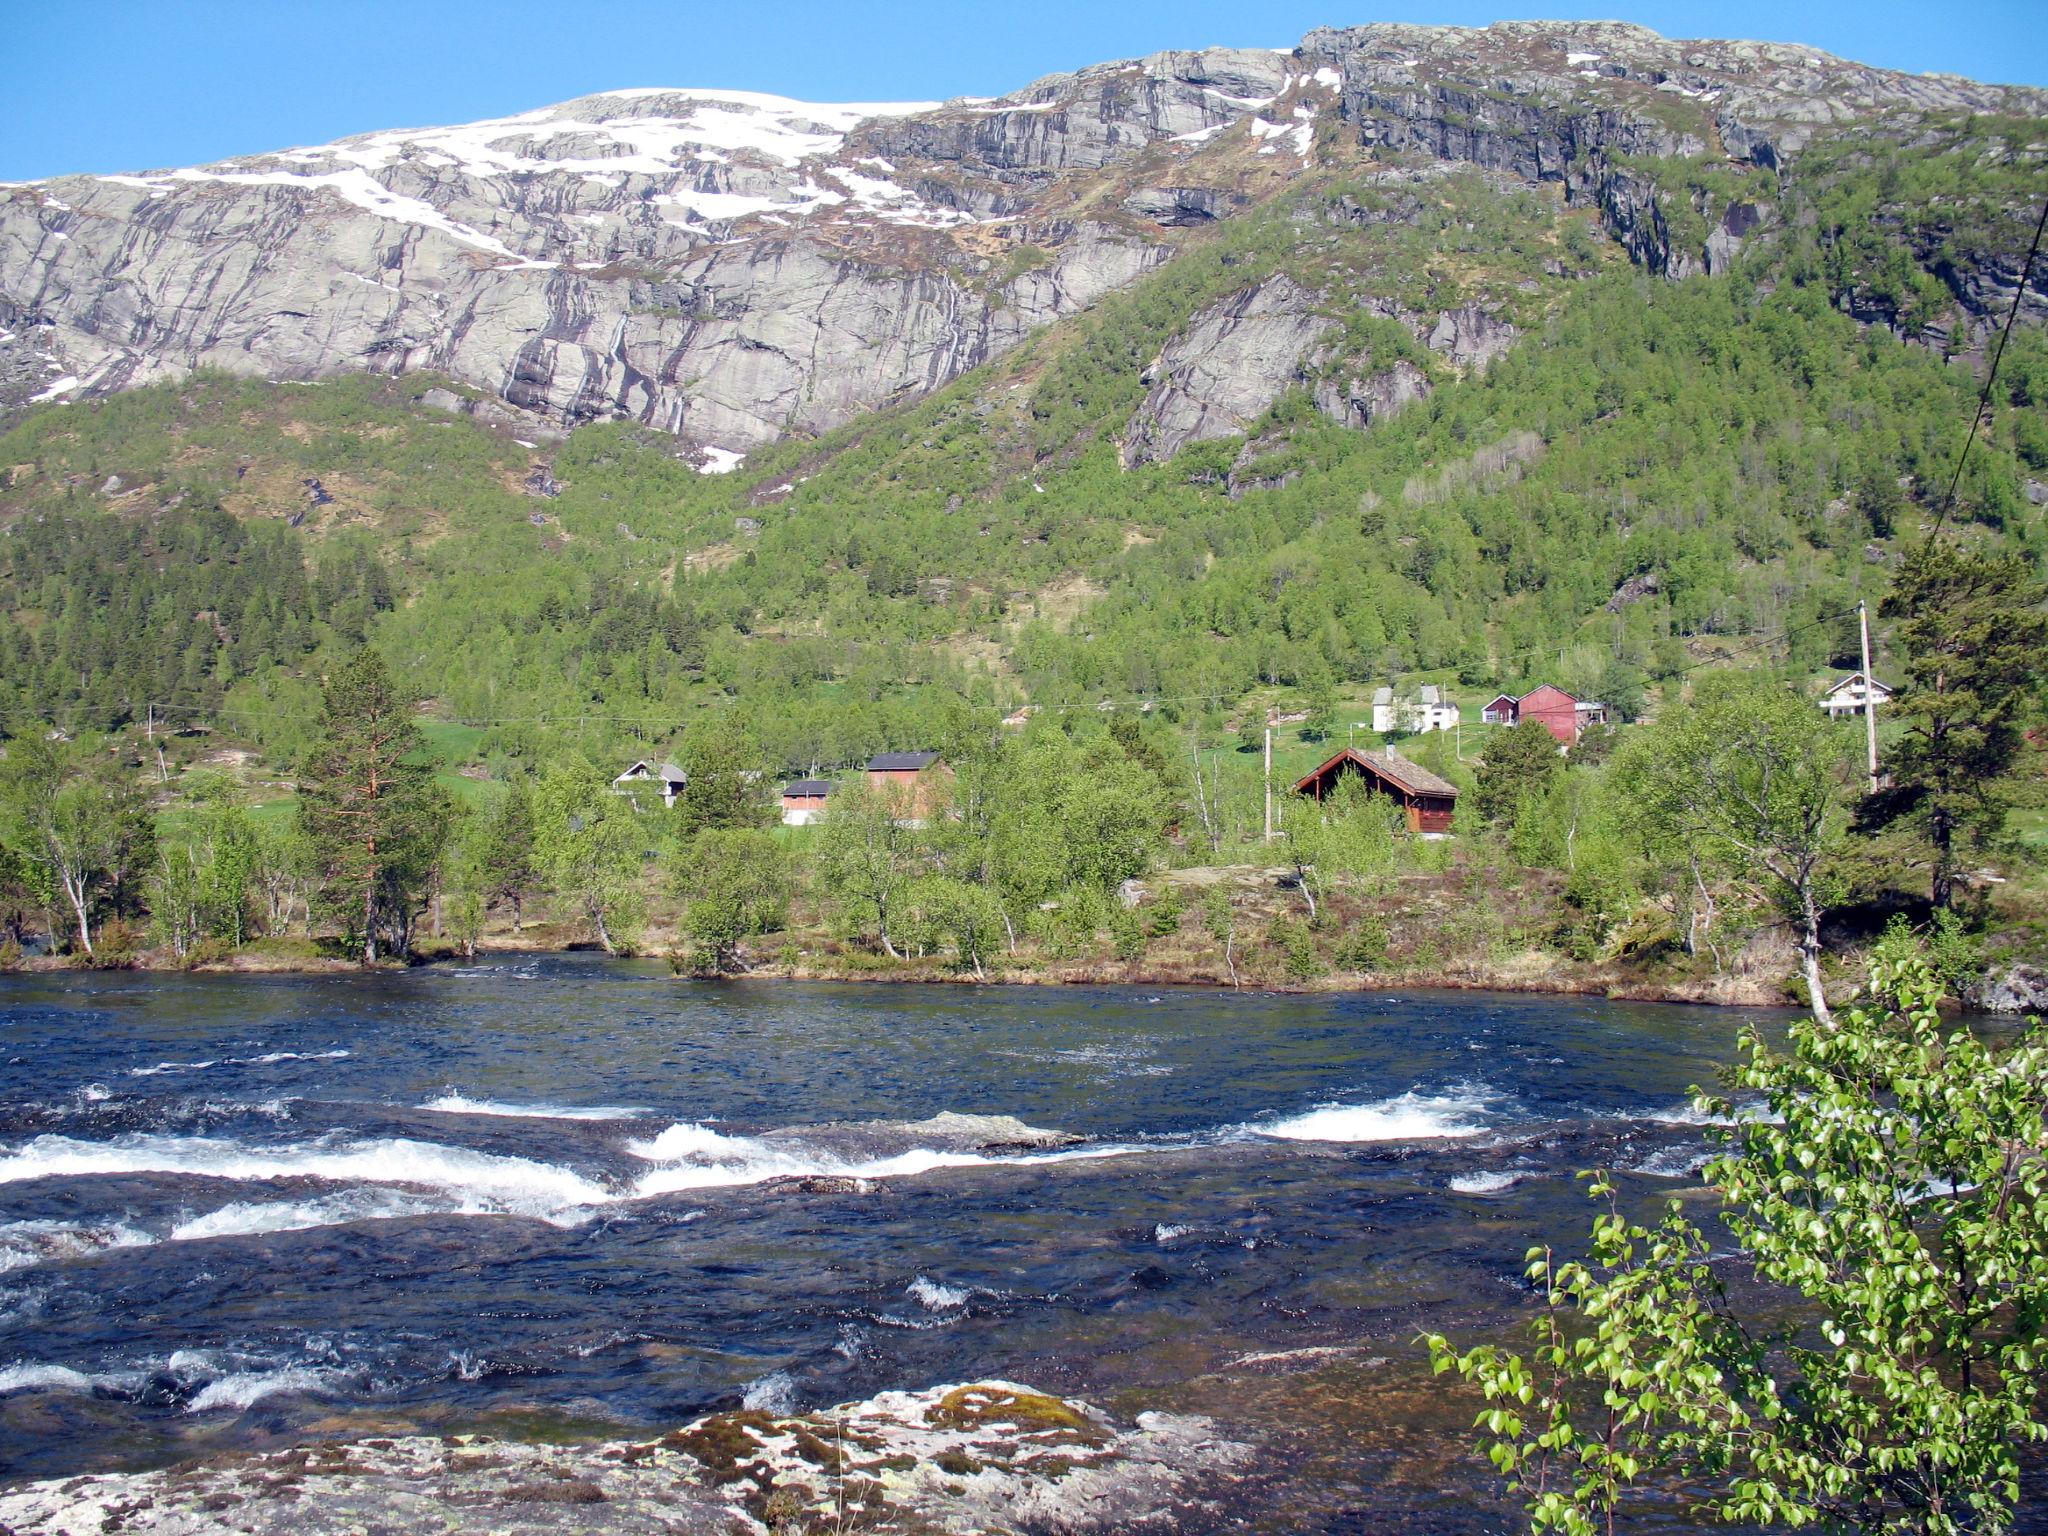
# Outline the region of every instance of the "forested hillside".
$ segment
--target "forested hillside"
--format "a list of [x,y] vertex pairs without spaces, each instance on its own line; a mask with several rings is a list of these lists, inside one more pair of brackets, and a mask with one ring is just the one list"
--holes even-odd
[[[1844,314],[1878,290],[1910,311],[1927,282],[1910,219],[1897,242],[1873,248],[1874,209],[1957,157],[1950,143],[1857,169],[1839,153],[1794,231],[1756,244],[1731,274],[1674,282],[1641,272],[1589,217],[1467,172],[1402,185],[1320,185],[1229,223],[1168,268],[923,403],[760,452],[732,475],[700,475],[649,428],[603,423],[528,449],[508,426],[420,404],[432,378],[278,386],[214,376],[33,414],[2,439],[0,682],[8,711],[104,729],[159,710],[283,742],[325,651],[373,638],[449,716],[487,723],[604,715],[661,734],[706,700],[737,698],[773,751],[793,764],[846,759],[929,730],[932,691],[1006,705],[1158,701],[1170,711],[1230,710],[1246,692],[1429,673],[1487,686],[1547,676],[1592,693],[1616,667],[1663,679],[1729,646],[1804,668],[1839,659],[1844,631],[1807,623],[1880,589],[1890,551],[1937,510],[1970,417],[1977,357]],[[1126,467],[1119,452],[1156,357],[1205,308],[1284,276],[1311,294],[1333,337],[1246,429]],[[2040,477],[2048,474],[2048,346],[2019,330],[1952,515],[1983,538],[2041,553]],[[1480,302],[1516,339],[1486,367],[1432,353],[1389,313],[1442,313]],[[1360,427],[1316,409],[1317,384],[1401,370],[1418,397]]]

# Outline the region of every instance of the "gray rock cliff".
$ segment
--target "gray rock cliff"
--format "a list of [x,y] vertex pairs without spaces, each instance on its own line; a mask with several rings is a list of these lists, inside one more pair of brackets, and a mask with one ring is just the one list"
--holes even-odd
[[[1630,159],[1689,155],[1781,172],[1817,134],[1866,119],[1924,113],[2048,114],[2048,93],[1882,71],[1787,45],[1677,41],[1613,23],[1506,23],[1482,30],[1384,25],[1312,32],[1297,49],[1172,52],[1046,77],[1003,99],[824,106],[738,92],[660,90],[601,94],[484,123],[374,134],[192,168],[0,185],[0,407],[88,397],[209,366],[280,379],[433,369],[558,427],[621,416],[677,434],[715,466],[790,431],[811,433],[935,388],[1169,260],[1180,241],[1303,176],[1364,166],[1470,164],[1593,208],[1643,267],[1672,276],[1724,268],[1775,213],[1762,201],[1714,209],[1698,250],[1677,239],[1668,198]],[[1274,293],[1201,318],[1161,356],[1159,381],[1129,436],[1133,463],[1263,410],[1322,334],[1305,295]],[[1431,344],[1457,366],[1481,366],[1513,339],[1490,314],[1458,311]],[[2018,275],[1994,259],[1951,277],[1969,325],[2008,301]],[[1361,393],[1324,407],[1355,419]]]

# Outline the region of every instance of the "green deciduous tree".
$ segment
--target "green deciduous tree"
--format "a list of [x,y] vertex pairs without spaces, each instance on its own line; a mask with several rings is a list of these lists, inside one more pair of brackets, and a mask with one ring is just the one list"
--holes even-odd
[[146,787],[136,775],[123,769],[97,741],[61,742],[38,730],[15,737],[0,768],[0,816],[5,818],[7,841],[66,907],[78,949],[88,956],[95,954],[94,936],[102,916],[118,901],[123,885],[138,885],[155,862],[155,832]]
[[676,892],[684,903],[683,926],[693,946],[696,968],[719,974],[746,969],[743,941],[783,925],[793,882],[788,853],[770,832],[747,827],[716,827],[699,832],[685,847],[677,869]]
[[830,799],[818,851],[818,868],[826,891],[850,910],[857,922],[872,922],[886,953],[900,959],[891,927],[893,913],[924,866],[924,834],[900,821],[893,796],[878,793],[862,780],[841,787]]
[[[2048,1307],[2048,1039],[2040,1025],[2004,1049],[1940,1022],[1938,981],[1906,936],[1893,933],[1875,951],[1867,1005],[1793,1026],[1784,1056],[1749,1029],[1735,1086],[1764,1095],[1773,1118],[1743,1118],[1722,1132],[1731,1149],[1704,1170],[1748,1265],[1792,1304],[1790,1318],[1744,1320],[1723,1285],[1723,1246],[1671,1200],[1654,1226],[1628,1219],[1611,1179],[1595,1178],[1592,1193],[1608,1202],[1583,1264],[1531,1248],[1528,1272],[1547,1302],[1527,1357],[1486,1345],[1459,1354],[1439,1335],[1427,1339],[1438,1373],[1455,1370],[1483,1390],[1484,1448],[1522,1498],[1532,1531],[1610,1532],[1633,1486],[1652,1472],[1670,1472],[1700,1490],[1708,1514],[1730,1522],[1934,1536],[2007,1530],[2019,1489],[2018,1446],[2048,1439],[2042,1408]],[[1697,1107],[1727,1124],[1732,1105],[1701,1093]]]
[[632,946],[642,910],[638,883],[649,845],[649,831],[630,798],[615,792],[608,775],[586,759],[567,757],[557,760],[542,776],[532,796],[536,866],[552,892],[577,911],[608,955]]
[[1846,829],[1844,785],[1849,744],[1843,734],[1803,697],[1766,679],[1744,674],[1716,674],[1701,679],[1690,704],[1669,706],[1657,722],[1633,735],[1616,756],[1610,774],[1624,816],[1650,860],[1688,868],[1702,880],[1760,881],[1796,929],[1809,1005],[1822,1021],[1829,1017],[1820,967],[1820,926],[1831,892],[1829,865]]
[[1902,561],[1881,612],[1897,621],[1889,639],[1904,672],[1904,687],[1887,709],[1903,730],[1887,756],[1893,787],[1874,796],[1862,815],[1866,824],[1902,824],[1923,840],[1928,850],[1931,899],[1937,908],[1954,904],[1963,848],[1983,848],[2001,833],[2014,791],[2013,771],[2024,749],[2023,717],[2048,676],[2048,592],[2021,553],[1984,553],[1947,542],[1929,541],[1914,547]]

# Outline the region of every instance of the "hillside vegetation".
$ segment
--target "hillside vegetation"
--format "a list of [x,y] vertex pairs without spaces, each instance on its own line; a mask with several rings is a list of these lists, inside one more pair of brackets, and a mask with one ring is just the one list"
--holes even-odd
[[[320,679],[366,644],[420,700],[445,774],[491,804],[496,786],[576,752],[592,766],[685,747],[707,721],[736,734],[763,772],[830,770],[888,748],[929,745],[971,758],[1000,712],[1028,702],[1083,753],[1113,717],[1130,723],[1110,760],[1143,764],[1157,805],[1146,847],[1185,863],[1252,862],[1257,780],[1230,740],[1277,708],[1316,713],[1310,741],[1283,743],[1283,765],[1300,768],[1385,680],[1450,682],[1470,701],[1546,679],[1633,713],[1678,705],[1693,673],[1723,663],[1805,677],[1854,662],[1854,604],[1884,598],[1900,557],[1940,519],[1965,547],[2039,567],[2048,550],[2048,342],[2024,325],[2012,339],[1951,509],[1947,492],[1982,380],[1982,356],[1959,300],[1977,272],[2018,268],[2013,204],[2031,165],[2022,123],[1927,124],[1910,140],[1852,131],[1809,148],[1795,177],[1692,161],[1644,162],[1674,246],[1698,241],[1735,202],[1768,195],[1780,215],[1716,275],[1658,276],[1592,212],[1473,168],[1316,175],[1192,238],[1169,264],[925,399],[757,451],[731,474],[705,475],[672,439],[633,423],[589,424],[560,439],[425,375],[281,385],[211,374],[30,414],[0,438],[0,719],[143,737],[183,755],[245,745],[263,799],[287,796],[320,714]],[[1179,341],[1235,304],[1299,292],[1317,337],[1253,416],[1153,461],[1130,446]],[[1485,818],[1516,864],[1577,880],[1577,918],[1545,904],[1532,925],[1590,957],[1628,940],[1624,896],[1591,891],[1580,846],[1550,847],[1556,815],[1507,807]],[[1330,407],[1330,384],[1394,379],[1406,394],[1362,421]],[[1429,344],[1428,333],[1472,313],[1511,343],[1489,358]],[[1469,787],[1468,769],[1430,742],[1432,766]],[[1879,622],[1879,673],[1902,665]]]

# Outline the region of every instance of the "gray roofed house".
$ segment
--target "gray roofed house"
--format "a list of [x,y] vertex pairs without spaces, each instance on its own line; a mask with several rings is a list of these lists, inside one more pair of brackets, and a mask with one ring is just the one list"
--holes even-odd
[[876,754],[866,765],[866,771],[871,773],[890,772],[920,772],[939,760],[941,755],[937,751],[917,751]]
[[781,793],[781,819],[784,825],[807,825],[821,818],[825,814],[827,798],[834,792],[835,784],[831,780],[809,778],[789,781],[783,787]]
[[687,784],[687,773],[673,762],[646,760],[638,760],[614,778],[613,784],[620,792],[631,794],[627,786],[644,783],[660,783],[664,807],[672,806],[676,798]]

